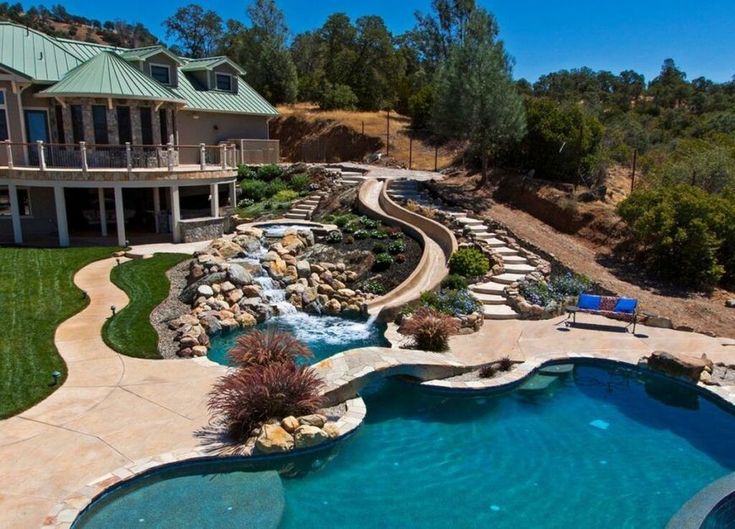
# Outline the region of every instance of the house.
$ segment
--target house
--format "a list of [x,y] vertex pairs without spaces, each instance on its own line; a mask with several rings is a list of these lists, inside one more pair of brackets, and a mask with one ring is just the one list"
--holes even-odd
[[121,245],[159,240],[188,241],[211,238],[221,234],[236,197],[236,163],[277,163],[279,142],[268,139],[268,123],[278,112],[244,81],[244,70],[226,57],[191,59],[177,56],[162,46],[126,49],[56,38],[14,23],[0,22],[0,243],[34,244],[108,243]]

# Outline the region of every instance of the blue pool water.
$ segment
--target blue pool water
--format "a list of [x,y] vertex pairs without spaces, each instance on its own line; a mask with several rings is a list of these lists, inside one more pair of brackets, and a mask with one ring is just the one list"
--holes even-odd
[[[142,528],[171,529],[244,528],[253,526],[252,511],[259,512],[257,526],[262,529],[417,528],[569,529],[574,528],[661,529],[686,500],[714,480],[735,469],[735,417],[688,388],[638,372],[598,364],[577,366],[574,373],[539,393],[512,392],[498,396],[465,397],[428,393],[416,386],[396,381],[381,382],[364,393],[368,409],[367,423],[351,438],[326,451],[264,463],[226,461],[196,466],[177,465],[119,489],[96,504],[75,524],[74,529],[117,529]],[[286,507],[280,522],[275,521],[282,505],[275,500],[267,517],[253,492],[265,479],[259,471],[279,469]],[[269,496],[278,496],[279,486],[271,482],[265,484]]]
[[[291,333],[310,348],[314,355],[310,362],[315,362],[349,349],[372,346],[390,346],[384,336],[385,326],[381,324],[330,316],[316,316],[298,312],[273,318],[253,328],[259,330],[274,329]],[[229,365],[227,353],[234,346],[236,339],[244,332],[232,332],[213,336],[208,356],[212,361],[225,365]]]

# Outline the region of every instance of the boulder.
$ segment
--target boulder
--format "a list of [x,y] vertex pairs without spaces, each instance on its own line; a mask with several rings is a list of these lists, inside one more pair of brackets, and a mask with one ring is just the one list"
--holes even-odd
[[289,416],[281,420],[281,425],[287,432],[292,433],[300,426],[299,422],[294,416]]
[[224,239],[218,239],[212,242],[211,247],[216,249],[222,257],[227,258],[225,259],[235,257],[243,253],[243,248],[238,244],[232,241]]
[[231,304],[237,303],[240,299],[242,299],[244,295],[242,290],[238,289],[234,289],[228,293],[227,298],[228,302]]
[[700,358],[660,351],[655,351],[648,359],[648,367],[672,376],[685,378],[695,383],[699,381],[702,374],[707,368],[711,373],[712,367],[712,362],[704,356]]
[[302,425],[314,426],[318,428],[322,428],[327,421],[327,419],[324,415],[318,414],[312,414],[310,415],[302,416],[298,418],[299,423]]
[[288,265],[282,259],[278,258],[278,259],[270,262],[268,268],[271,276],[275,278],[279,279],[287,275],[288,269]]
[[324,283],[320,283],[317,287],[318,294],[322,294],[330,296],[334,294],[335,291],[333,287],[329,285]]
[[197,357],[202,357],[207,355],[208,350],[206,346],[201,345],[197,345],[197,346],[192,347],[192,356]]
[[220,321],[220,324],[223,330],[230,331],[238,328],[239,326],[238,322],[233,318],[228,318],[230,319],[225,319]]
[[262,238],[264,234],[262,229],[250,226],[244,225],[240,225],[235,228],[238,235],[243,235],[252,237],[258,240]]
[[257,321],[254,316],[247,312],[242,312],[236,316],[235,319],[242,327],[252,327],[257,325]]
[[335,438],[339,437],[340,433],[336,423],[332,422],[327,422],[322,429],[330,438]]
[[204,327],[209,334],[214,334],[222,330],[218,317],[217,319],[212,313],[207,313],[202,316],[200,320],[201,325]]
[[281,241],[281,245],[290,253],[296,254],[306,248],[306,243],[295,233],[286,233]]
[[296,262],[296,267],[299,278],[308,278],[311,273],[311,266],[308,261],[301,260]]
[[186,325],[195,325],[199,323],[198,318],[190,314],[185,314],[169,322],[169,328],[173,330]]
[[200,285],[197,289],[197,294],[201,295],[202,296],[209,297],[214,295],[214,291],[212,287],[209,285]]
[[735,299],[729,299],[725,302],[725,306],[728,308],[735,308]]
[[244,251],[249,253],[257,251],[261,247],[260,239],[251,235],[243,234],[237,234],[231,241],[240,246]]
[[211,286],[212,284],[224,282],[227,276],[227,272],[215,272],[207,275],[196,281],[184,289],[179,296],[180,301],[187,304],[191,304],[198,296],[198,288],[203,285]]
[[250,298],[259,297],[261,296],[262,291],[260,287],[255,285],[246,285],[241,288],[243,293],[244,297]]
[[339,301],[335,299],[330,299],[324,306],[324,312],[329,315],[336,315],[340,314],[341,310],[341,305]]
[[220,285],[221,291],[225,293],[229,292],[235,289],[236,288],[234,284],[228,281],[226,281]]
[[239,286],[248,285],[252,283],[252,277],[250,273],[246,271],[244,267],[236,263],[231,263],[227,273],[228,280],[234,285]]
[[292,450],[294,446],[294,438],[279,424],[264,424],[255,442],[255,448],[257,452],[264,454],[280,453]]
[[278,260],[280,259],[280,255],[276,252],[271,250],[261,257],[261,262],[266,263]]
[[302,425],[297,428],[294,433],[295,448],[307,448],[315,446],[329,439],[328,434],[318,427],[307,425]]

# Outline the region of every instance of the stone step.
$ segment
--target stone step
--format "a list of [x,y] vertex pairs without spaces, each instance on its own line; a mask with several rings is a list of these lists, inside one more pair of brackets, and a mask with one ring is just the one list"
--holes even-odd
[[304,208],[300,208],[296,207],[298,208],[292,208],[292,209],[288,211],[292,213],[303,214],[307,216],[308,216],[314,212],[314,209]]
[[509,263],[504,265],[505,271],[507,273],[523,274],[532,272],[536,270],[536,267],[532,266],[528,264],[521,264]]
[[289,212],[284,215],[284,217],[288,219],[301,220],[307,220],[307,215],[302,213],[295,213]]
[[459,217],[455,219],[460,223],[466,226],[484,226],[484,221],[479,219],[475,219],[467,217]]
[[497,248],[502,248],[506,247],[506,243],[503,241],[494,237],[493,237],[491,233],[489,237],[481,236],[477,237],[484,241],[489,247],[494,249]]
[[505,296],[497,294],[487,294],[479,292],[472,292],[472,296],[483,304],[486,305],[502,305],[506,304],[507,300]]
[[509,305],[484,305],[483,310],[484,318],[487,320],[502,320],[517,319],[519,316]]
[[[505,265],[512,264],[528,264],[528,260],[526,258],[516,254],[500,254],[501,259]],[[511,250],[514,251],[516,250]]]
[[523,279],[526,277],[526,274],[520,273],[506,273],[508,272],[492,277],[492,280],[495,282],[508,285],[514,283]]
[[502,295],[504,292],[507,285],[492,281],[487,282],[474,284],[469,286],[470,291],[474,293]]
[[493,252],[501,256],[501,258],[508,256],[518,256],[518,250],[517,250],[503,246],[492,247]]
[[445,210],[444,212],[449,215],[456,218],[459,217],[465,217],[467,214],[467,212],[463,210]]

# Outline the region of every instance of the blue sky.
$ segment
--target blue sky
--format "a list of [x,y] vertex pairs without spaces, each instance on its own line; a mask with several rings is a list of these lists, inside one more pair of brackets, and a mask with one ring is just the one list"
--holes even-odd
[[[479,0],[480,4],[489,9],[497,16],[508,51],[516,59],[515,76],[534,80],[541,74],[560,69],[584,66],[615,71],[631,68],[644,74],[649,80],[656,75],[664,59],[671,57],[687,72],[690,79],[705,76],[716,81],[730,80],[735,73],[733,54],[735,47],[735,0],[557,0]],[[291,30],[295,33],[320,26],[330,13],[343,10],[353,17],[369,14],[381,15],[393,32],[401,32],[413,26],[415,10],[429,10],[430,0],[348,0],[278,0],[279,5],[285,11]],[[68,0],[62,2],[70,12],[101,19],[122,19],[142,22],[163,38],[161,21],[186,1],[127,0],[123,2]],[[245,3],[228,0],[209,0],[201,4],[220,13],[225,18],[244,18]],[[48,6],[61,0],[43,1]]]

